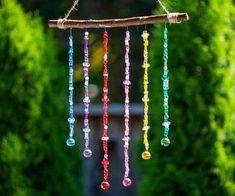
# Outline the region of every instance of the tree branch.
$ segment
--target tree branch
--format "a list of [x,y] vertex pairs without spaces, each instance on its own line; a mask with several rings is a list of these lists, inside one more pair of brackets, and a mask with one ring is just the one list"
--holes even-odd
[[57,20],[50,20],[48,23],[49,27],[52,28],[66,29],[67,28],[82,28],[80,29],[87,28],[106,28],[123,27],[138,26],[147,24],[164,23],[181,23],[181,22],[189,20],[189,17],[187,13],[168,13],[170,14],[159,15],[143,16],[127,18],[117,19],[94,20],[65,20],[61,19]]

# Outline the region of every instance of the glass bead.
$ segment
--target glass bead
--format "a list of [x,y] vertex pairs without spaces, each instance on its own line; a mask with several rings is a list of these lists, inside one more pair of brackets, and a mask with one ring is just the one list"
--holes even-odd
[[132,183],[131,179],[129,178],[124,178],[122,184],[123,182],[123,186],[127,187],[131,185]]
[[142,154],[142,159],[147,160],[149,160],[151,157],[151,153],[148,151],[144,151]]
[[85,128],[84,127],[83,132],[89,133],[91,130],[89,128]]
[[68,122],[70,123],[74,123],[75,122],[75,118],[68,118]]
[[170,145],[170,141],[169,138],[165,137],[166,138],[162,138],[161,143],[162,146],[167,147]]
[[101,188],[104,190],[106,190],[110,188],[110,186],[109,182],[105,181],[104,180],[101,184]]
[[71,137],[66,140],[66,145],[71,147],[75,145],[75,140]]
[[85,149],[83,153],[83,156],[87,158],[92,156],[92,151],[89,149]]

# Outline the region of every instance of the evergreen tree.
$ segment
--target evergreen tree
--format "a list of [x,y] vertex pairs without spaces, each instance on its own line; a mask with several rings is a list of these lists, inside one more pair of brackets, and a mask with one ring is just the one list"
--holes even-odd
[[151,65],[150,69],[151,79],[150,83],[151,111],[151,126],[150,133],[152,157],[150,161],[141,161],[141,165],[143,177],[140,187],[140,193],[145,196],[152,195],[188,195],[192,196],[207,195],[235,195],[235,158],[234,154],[235,148],[235,91],[234,87],[235,81],[235,13],[235,9],[232,0],[223,1],[219,0],[211,0],[207,1],[197,0],[196,1],[182,0],[173,5],[171,1],[166,6],[173,11],[185,11],[189,13],[190,21],[177,25],[167,25],[169,30],[169,59],[170,81],[170,122],[171,120],[170,133],[171,144],[167,149],[161,146],[160,141],[163,136],[163,129],[162,125],[163,117],[163,94],[161,77],[163,72],[163,26],[159,25],[155,27],[154,37],[151,44]]
[[77,166],[79,159],[76,152],[65,147],[66,133],[66,109],[65,105],[66,81],[63,79],[66,73],[65,66],[60,66],[56,60],[56,48],[53,42],[51,34],[44,31],[39,17],[31,14],[25,14],[22,9],[15,0],[2,0],[0,10],[0,104],[1,102],[0,114],[0,195],[80,195],[81,182],[79,180],[80,171],[78,171]]

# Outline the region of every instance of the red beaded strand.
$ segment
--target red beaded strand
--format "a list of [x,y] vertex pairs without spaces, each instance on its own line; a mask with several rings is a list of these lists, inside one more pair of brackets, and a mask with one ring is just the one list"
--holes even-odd
[[108,166],[109,162],[108,155],[108,139],[109,141],[108,132],[108,101],[109,103],[108,94],[108,71],[107,67],[108,63],[108,34],[106,30],[104,33],[103,39],[104,49],[104,66],[103,77],[104,81],[103,92],[103,98],[102,98],[104,114],[103,112],[103,121],[104,127],[102,140],[102,144],[104,153],[104,157],[102,161],[103,166],[104,178],[103,182],[101,184],[101,188],[105,190],[109,189],[110,185],[108,181]]

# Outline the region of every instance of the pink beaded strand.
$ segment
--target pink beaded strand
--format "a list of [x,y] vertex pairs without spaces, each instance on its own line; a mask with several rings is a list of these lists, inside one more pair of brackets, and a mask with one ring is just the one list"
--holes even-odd
[[125,130],[123,139],[124,143],[124,147],[123,145],[124,151],[124,158],[125,172],[123,182],[123,186],[127,187],[131,185],[132,183],[131,179],[129,177],[129,139],[130,141],[129,132],[129,85],[131,84],[130,79],[130,74],[129,70],[130,66],[129,56],[130,44],[129,46],[130,36],[130,32],[128,31],[126,31],[125,44],[126,53],[125,54],[125,65],[126,63],[125,70],[125,81],[123,82],[125,91],[125,105],[124,103],[125,113],[124,117],[125,121]]

